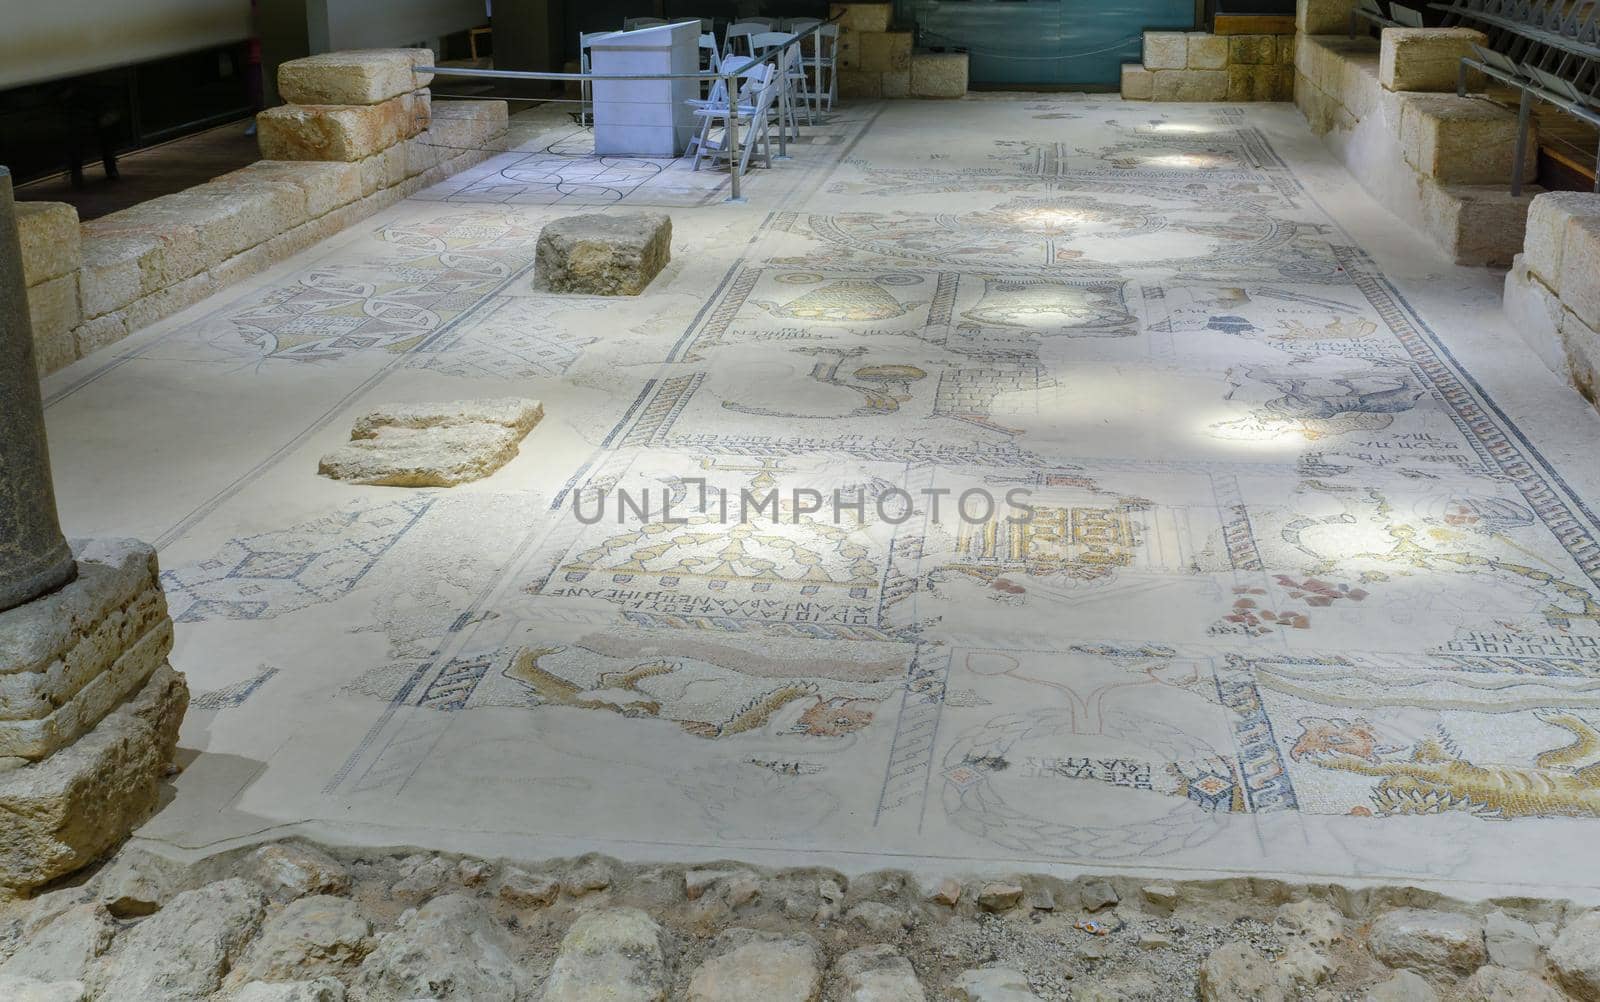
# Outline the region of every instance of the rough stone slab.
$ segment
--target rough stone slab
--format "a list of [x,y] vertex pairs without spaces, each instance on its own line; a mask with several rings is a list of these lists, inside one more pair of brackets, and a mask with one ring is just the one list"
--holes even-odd
[[611,296],[640,294],[669,261],[672,229],[670,217],[659,212],[618,215],[589,214],[558,219],[544,226],[537,241],[535,287],[545,291]]
[[1229,49],[1228,54],[1228,65],[1238,65],[1272,64],[1278,62],[1279,38],[1273,35],[1252,35],[1226,36]]
[[178,894],[162,910],[119,935],[111,953],[88,981],[97,998],[174,1002],[203,999],[219,988],[223,979],[260,926],[264,912],[264,899],[260,888],[242,878],[230,878]]
[[1488,960],[1482,923],[1465,915],[1413,908],[1400,908],[1382,915],[1372,923],[1368,942],[1372,954],[1389,967],[1411,969],[1422,973],[1469,974]]
[[257,116],[259,145],[264,159],[295,161],[332,161],[355,162],[385,150],[404,139],[418,134],[428,127],[430,105],[426,90],[395,97],[373,105],[287,105],[268,109]]
[[1562,267],[1559,295],[1564,305],[1584,323],[1593,328],[1600,328],[1600,216],[1576,216],[1569,220],[1566,227],[1562,253]]
[[1146,31],[1143,36],[1143,65],[1149,70],[1177,70],[1186,68],[1188,64],[1188,37],[1186,33],[1174,32]]
[[858,50],[858,69],[868,72],[897,72],[909,70],[913,38],[911,32],[875,31],[859,33],[857,38]]
[[346,868],[331,856],[314,847],[290,843],[277,843],[262,847],[253,854],[257,879],[278,900],[292,900],[308,895],[336,895],[346,893],[350,886],[350,877]]
[[1487,35],[1471,28],[1383,28],[1381,33],[1379,81],[1388,90],[1453,93],[1457,88],[1461,57],[1472,55],[1472,44],[1487,45]]
[[1525,242],[1527,268],[1558,293],[1561,288],[1563,250],[1566,242],[1568,221],[1576,217],[1600,218],[1600,192],[1545,192],[1534,199],[1529,210]]
[[1230,49],[1229,39],[1224,36],[1218,36],[1205,32],[1192,32],[1187,34],[1186,48],[1187,68],[1192,69],[1209,70],[1224,69],[1228,64]]
[[17,201],[15,208],[21,246],[24,281],[27,286],[34,286],[77,270],[81,263],[79,220],[77,211],[71,204],[54,202]]
[[105,717],[95,728],[45,761],[0,773],[0,886],[28,891],[84,866],[123,838],[155,809],[161,780],[173,758],[179,725],[187,707],[188,693],[184,677],[163,664],[135,696]]
[[668,974],[662,929],[648,914],[636,908],[613,908],[581,914],[566,933],[542,995],[543,1002],[598,1002],[601,998],[618,1002],[663,1002],[667,998]]
[[960,98],[966,94],[968,83],[969,58],[967,53],[931,53],[916,52],[911,56],[910,87],[912,96],[920,98]]
[[523,973],[511,958],[512,944],[483,905],[465,894],[456,893],[436,897],[402,920],[397,928],[378,937],[377,944],[360,967],[353,982],[357,998],[372,1002],[396,1002],[425,999],[522,999]]
[[1590,911],[1572,918],[1561,931],[1548,952],[1549,962],[1556,981],[1575,998],[1586,1000],[1600,998],[1600,911]]
[[910,962],[892,946],[881,944],[854,949],[837,960],[836,969],[845,991],[845,997],[855,1002],[925,1002],[926,996]]
[[31,978],[46,982],[82,980],[93,962],[105,952],[115,933],[115,924],[109,912],[96,902],[75,905],[33,933],[0,968],[0,978]]
[[58,982],[46,982],[24,977],[0,977],[0,997],[10,1002],[82,1002],[88,997],[84,984],[78,981]]
[[518,444],[542,417],[542,408],[538,402],[515,398],[393,406],[369,412],[355,422],[351,443],[323,457],[318,472],[333,479],[366,484],[404,487],[451,486],[487,477],[517,455]]
[[1349,29],[1349,17],[1352,10],[1359,6],[1358,0],[1296,0],[1296,32],[1307,35],[1345,35]]
[[689,984],[687,1002],[812,1002],[819,997],[822,982],[817,946],[812,942],[742,929],[732,929],[720,936],[713,948],[714,955],[694,971]]
[[326,53],[284,62],[278,68],[278,91],[286,103],[301,105],[374,105],[429,85],[433,75],[415,71],[416,66],[433,65],[434,53],[424,48],[357,50]]
[[892,5],[888,3],[832,3],[830,7],[830,17],[842,16],[839,22],[841,34],[865,32],[882,32],[888,30],[892,16]]
[[373,949],[372,926],[356,903],[345,898],[323,895],[314,895],[299,898],[267,920],[232,977],[233,982],[304,980],[343,974],[355,968]]
[[1159,102],[1206,102],[1226,100],[1229,86],[1229,73],[1224,70],[1174,70],[1154,73],[1153,90],[1153,100]]
[[[1485,185],[1509,182],[1513,169],[1517,125],[1513,112],[1483,100],[1449,94],[1427,94],[1407,97],[1402,108],[1400,139],[1406,161],[1420,173],[1442,184]],[[1531,179],[1536,169],[1537,141],[1531,136],[1525,156],[1525,177]]]
[[952,987],[952,993],[957,1002],[1039,1002],[1038,998],[1032,991],[1026,976],[1015,970],[1003,968],[985,968],[966,971],[959,975]]
[[1150,100],[1153,96],[1153,73],[1141,64],[1129,63],[1121,65],[1120,94],[1124,100]]

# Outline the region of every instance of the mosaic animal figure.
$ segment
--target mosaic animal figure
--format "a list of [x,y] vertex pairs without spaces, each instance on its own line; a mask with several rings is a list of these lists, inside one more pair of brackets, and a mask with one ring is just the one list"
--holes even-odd
[[1427,391],[1410,371],[1392,367],[1322,375],[1295,371],[1249,367],[1228,373],[1232,388],[1223,399],[1230,399],[1249,382],[1265,384],[1281,393],[1253,409],[1250,420],[1229,423],[1275,427],[1292,426],[1309,440],[1356,431],[1374,431],[1389,427],[1394,415],[1411,410]]
[[1290,753],[1293,760],[1307,759],[1324,768],[1381,778],[1372,796],[1379,814],[1421,814],[1455,810],[1504,819],[1547,816],[1600,817],[1600,730],[1572,713],[1548,712],[1538,715],[1542,721],[1572,734],[1572,743],[1538,754],[1532,767],[1501,764],[1479,765],[1467,760],[1443,738],[1424,738],[1413,745],[1409,759],[1392,757],[1401,749],[1385,744],[1368,721],[1304,717],[1299,722],[1303,730]]

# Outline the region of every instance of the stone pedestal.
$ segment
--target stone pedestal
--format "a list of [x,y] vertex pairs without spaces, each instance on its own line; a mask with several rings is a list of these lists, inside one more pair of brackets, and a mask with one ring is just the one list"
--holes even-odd
[[6,416],[0,431],[0,610],[17,606],[65,584],[74,574],[73,559],[58,524],[49,463],[21,249],[9,170],[0,166],[0,413]]
[[[598,80],[593,81],[594,148],[596,154],[674,157],[682,154],[699,124],[688,102],[700,96],[697,80],[681,79]],[[612,33],[590,40],[592,72],[605,75],[692,74],[699,70],[699,23],[687,22]]]
[[133,539],[80,543],[76,556],[80,573],[71,583],[39,599],[0,614],[0,888],[30,890],[83,866],[125,838],[156,807],[159,784],[171,761],[188,697],[184,678],[167,663],[173,628],[158,580],[154,549]]
[[537,245],[535,287],[545,291],[610,295],[638,295],[670,260],[671,221],[667,215],[653,213],[622,216],[584,215],[555,220],[542,229]]

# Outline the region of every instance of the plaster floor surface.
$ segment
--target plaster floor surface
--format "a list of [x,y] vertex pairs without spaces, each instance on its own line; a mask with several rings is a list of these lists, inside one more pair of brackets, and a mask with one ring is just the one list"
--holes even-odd
[[[1265,876],[1600,899],[1600,522],[1599,415],[1534,357],[1501,315],[1497,272],[1456,268],[1363,195],[1288,106],[1152,105],[1061,93],[854,104],[835,111],[728,205],[725,176],[669,162],[585,158],[583,133],[556,120],[525,120],[515,148],[46,381],[48,425],[63,519],[72,536],[135,536],[158,544],[177,638],[173,659],[194,690],[174,794],[140,836],[190,854],[286,835],[534,858],[596,850],[624,857],[872,867]],[[510,396],[542,400],[546,415],[507,467],[453,490],[353,486],[318,476],[318,462],[373,405]],[[544,295],[530,284],[541,224],[578,211],[670,210],[674,261],[639,298]],[[739,522],[739,501],[774,489],[782,503]],[[652,510],[618,510],[619,491]]]

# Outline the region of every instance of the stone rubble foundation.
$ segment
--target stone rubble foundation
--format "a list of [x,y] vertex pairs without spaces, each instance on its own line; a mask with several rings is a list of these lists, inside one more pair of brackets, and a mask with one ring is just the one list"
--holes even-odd
[[0,909],[0,998],[111,1002],[173,1000],[376,1002],[435,1000],[575,1002],[817,1002],[1113,1000],[1529,1000],[1600,999],[1600,911],[1523,898],[1468,903],[1412,887],[1353,889],[1245,878],[1187,882],[1111,876],[1065,879],[1036,875],[974,881],[882,870],[851,878],[821,867],[773,870],[739,864],[629,865],[601,856],[527,864],[412,851],[330,849],[290,840],[180,864],[137,845],[126,848],[94,874]]

